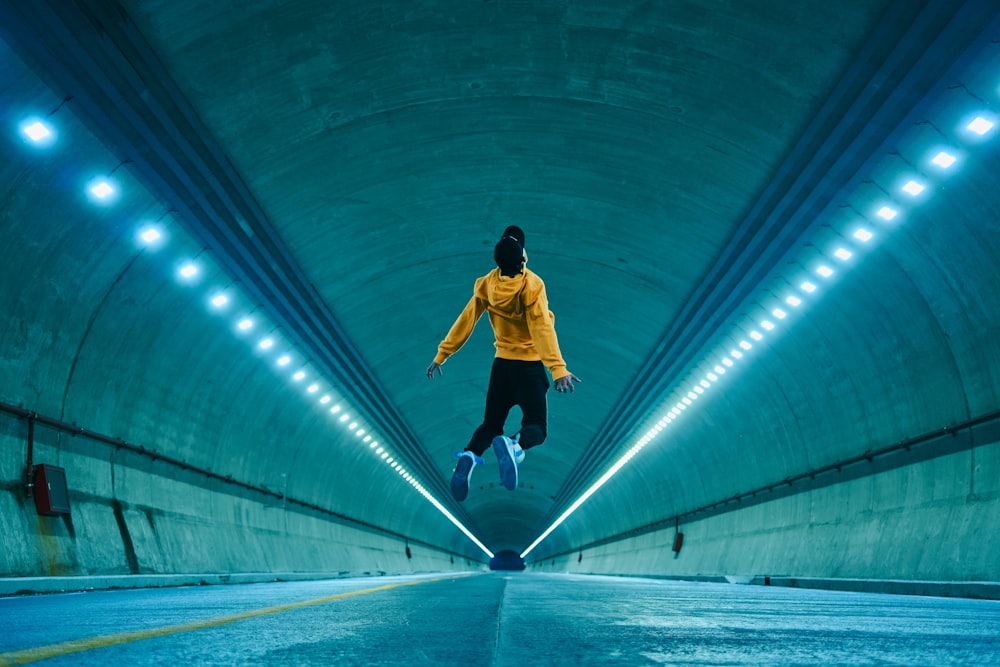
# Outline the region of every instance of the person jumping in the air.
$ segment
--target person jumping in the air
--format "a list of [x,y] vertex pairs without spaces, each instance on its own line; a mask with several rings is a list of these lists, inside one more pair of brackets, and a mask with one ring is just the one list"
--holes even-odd
[[[544,369],[548,367],[558,393],[574,392],[574,384],[581,380],[568,371],[560,352],[554,325],[554,316],[549,309],[544,283],[540,277],[526,268],[527,255],[524,250],[525,233],[517,226],[509,226],[493,250],[497,269],[476,280],[472,297],[439,346],[437,354],[427,370],[427,377],[432,380],[435,373],[442,374],[441,365],[467,341],[483,312],[487,311],[495,336],[496,357],[492,367],[486,399],[484,421],[474,432],[468,445],[459,457],[451,482],[451,491],[456,500],[463,501],[468,495],[472,470],[491,444],[498,460],[501,482],[509,491],[517,487],[518,467],[524,457],[524,451],[541,444],[547,436],[547,410],[546,393],[550,385]],[[512,438],[502,435],[508,413],[515,404],[522,409],[522,424],[519,432]]]

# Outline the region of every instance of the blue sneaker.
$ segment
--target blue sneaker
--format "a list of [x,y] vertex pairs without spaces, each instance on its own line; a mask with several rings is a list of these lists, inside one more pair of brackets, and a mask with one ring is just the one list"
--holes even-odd
[[451,480],[451,491],[454,498],[459,502],[464,501],[467,497],[469,492],[471,475],[476,463],[476,457],[472,452],[466,451],[458,455],[458,461]]
[[505,436],[501,435],[494,438],[492,445],[498,461],[501,482],[503,486],[509,490],[513,490],[517,487],[518,477],[517,464],[515,460],[514,442]]

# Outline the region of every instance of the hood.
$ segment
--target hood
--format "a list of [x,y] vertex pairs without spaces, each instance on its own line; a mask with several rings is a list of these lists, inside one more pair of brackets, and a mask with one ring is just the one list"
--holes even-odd
[[511,315],[522,315],[524,308],[521,296],[526,283],[526,276],[524,272],[514,277],[502,276],[498,268],[487,276],[486,285],[487,300],[491,308],[504,314]]

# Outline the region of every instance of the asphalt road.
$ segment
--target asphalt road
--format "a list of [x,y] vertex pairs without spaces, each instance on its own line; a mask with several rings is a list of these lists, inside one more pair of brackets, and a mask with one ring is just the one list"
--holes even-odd
[[0,598],[0,666],[42,660],[51,665],[109,664],[268,665],[623,665],[1000,665],[1000,601],[904,596],[625,578],[500,572],[465,576],[443,575],[109,591]]

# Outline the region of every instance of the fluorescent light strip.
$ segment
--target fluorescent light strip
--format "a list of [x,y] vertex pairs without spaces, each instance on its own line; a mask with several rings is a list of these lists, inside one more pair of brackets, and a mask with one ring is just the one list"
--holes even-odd
[[38,143],[52,136],[52,132],[50,128],[40,121],[37,120],[24,126],[22,130],[33,142]]
[[[493,558],[494,554],[459,521],[411,475],[407,472],[403,466],[380,447],[382,458],[463,533],[489,557]],[[34,142],[41,144],[45,140],[53,138],[53,131],[40,121],[35,120],[23,125],[21,131]],[[90,182],[87,189],[96,198],[103,201],[118,193],[112,183],[103,178]],[[154,225],[147,225],[137,234],[145,244],[150,245],[163,238],[161,233]],[[187,261],[178,268],[178,275],[187,282],[193,280],[200,272],[198,265],[193,261]],[[214,307],[221,308],[228,304],[230,297],[219,291],[210,300]],[[371,442],[371,448],[379,445],[365,429],[357,429],[354,436],[360,438],[364,435],[363,443]],[[246,315],[237,324],[237,328],[244,332],[254,326],[254,320]],[[258,349],[269,350],[275,345],[272,337],[266,337],[257,342]],[[280,366],[287,366],[292,360],[290,354],[284,354],[275,362]],[[319,383],[312,383],[306,391],[311,394],[319,391]],[[297,381],[304,379],[305,373],[300,370],[292,377]],[[323,406],[331,400],[329,396],[325,396],[319,401]],[[336,413],[342,409],[336,404],[329,412]],[[348,427],[352,430],[356,429],[359,423],[355,422]],[[347,421],[350,417],[345,413],[339,421]]]
[[[647,444],[657,436],[682,413],[697,395],[691,392],[673,407],[597,480],[585,491],[519,555],[523,559],[530,553],[612,477]],[[941,150],[931,159],[932,163],[944,169],[950,168],[957,160],[956,156]],[[980,116],[966,127],[977,134],[984,135],[996,125]],[[705,380],[715,381],[726,371],[721,365],[714,365],[714,373],[708,373],[695,389],[700,394],[703,387],[712,386]],[[911,179],[903,186],[902,190],[913,197],[925,192],[926,186]],[[897,210],[884,205],[875,214],[887,221],[894,219],[898,214]],[[866,243],[873,238],[873,234],[865,228],[857,228],[852,235],[859,242]],[[839,247],[833,255],[843,262],[849,259],[854,255],[848,248]],[[833,274],[833,270],[822,264],[815,272],[827,279]],[[815,284],[805,280],[800,286],[806,293],[813,293],[817,288]],[[796,295],[789,295],[784,302],[797,307],[803,303]],[[776,319],[784,319],[788,313],[778,307],[770,312]],[[728,356],[720,359],[725,367],[731,367],[735,364]],[[739,360],[744,356],[735,348],[728,355]],[[769,331],[773,328],[773,324],[764,320],[760,326]],[[749,336],[759,341],[762,335],[752,330]],[[738,344],[748,350],[751,346],[746,340]]]
[[101,180],[90,187],[90,192],[97,198],[102,200],[107,198],[115,192],[114,188],[105,180]]
[[492,560],[494,554],[457,519],[431,494],[421,485],[413,480],[412,484],[432,505],[450,521]]
[[154,243],[162,237],[161,232],[156,228],[151,226],[146,228],[140,233],[140,237],[145,244],[150,245]]
[[941,151],[932,158],[931,162],[942,169],[949,169],[957,160],[956,156],[945,151]]
[[898,211],[888,206],[882,206],[876,213],[877,216],[887,221],[893,220],[898,214]]
[[625,465],[632,457],[636,452],[630,450],[629,453],[622,457],[589,488],[565,511],[533,542],[524,551],[519,554],[522,559],[526,556],[561,524]]
[[981,136],[985,135],[988,132],[994,127],[994,123],[980,116],[979,116],[967,125],[967,129],[972,131]]

